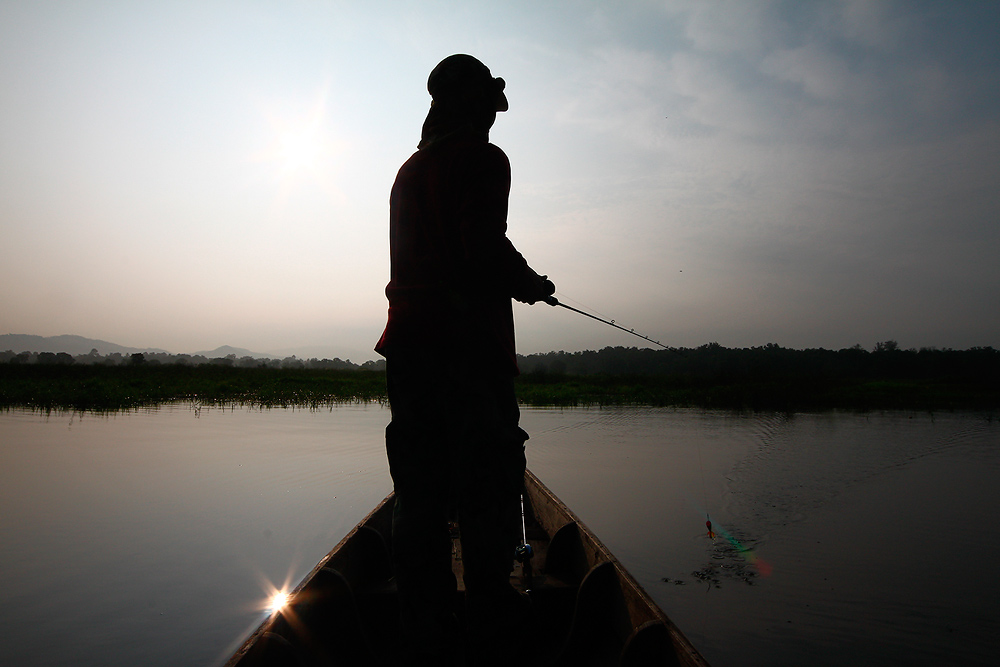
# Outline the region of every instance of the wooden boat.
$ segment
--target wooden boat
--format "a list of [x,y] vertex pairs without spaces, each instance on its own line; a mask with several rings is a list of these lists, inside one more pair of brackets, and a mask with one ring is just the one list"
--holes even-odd
[[[525,476],[525,533],[534,555],[515,567],[511,581],[521,591],[527,590],[532,602],[530,640],[525,646],[525,658],[539,665],[708,666],[703,657],[592,532],[529,470]],[[227,662],[227,667],[252,667],[278,665],[392,665],[400,663],[398,615],[388,550],[394,497],[391,493],[317,564],[289,596],[287,604],[264,621]],[[459,584],[455,613],[461,618],[464,596],[461,581],[461,552],[457,527],[454,533],[454,566]],[[457,647],[456,664],[465,664]]]

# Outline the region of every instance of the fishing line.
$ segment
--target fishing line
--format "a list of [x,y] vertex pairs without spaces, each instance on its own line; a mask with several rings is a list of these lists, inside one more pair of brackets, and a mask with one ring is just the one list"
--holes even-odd
[[554,296],[558,296],[559,299],[570,304],[608,320],[614,320],[610,316],[591,306],[570,297],[561,292],[557,291]]
[[568,305],[561,302],[554,296],[546,296],[543,300],[551,306],[559,306],[593,319],[643,339],[665,349],[670,349],[669,347],[632,329],[626,328],[615,323],[614,319],[605,319]]
[[706,524],[708,536],[709,538],[714,540],[715,535],[708,509],[708,497],[703,464],[702,453],[701,440],[698,439],[697,449],[698,453],[700,474],[703,490],[704,505],[706,513]]
[[[559,306],[580,314],[641,338],[665,349],[669,349],[669,347],[632,329],[628,329],[615,323],[614,319],[605,319],[573,307],[561,302],[554,296],[549,296],[542,299],[551,306]],[[715,535],[710,516],[707,511],[708,501],[707,489],[704,472],[701,449],[701,444],[699,439],[698,448],[699,465],[703,490],[703,497],[705,502],[706,512],[706,525],[709,538],[714,539]]]

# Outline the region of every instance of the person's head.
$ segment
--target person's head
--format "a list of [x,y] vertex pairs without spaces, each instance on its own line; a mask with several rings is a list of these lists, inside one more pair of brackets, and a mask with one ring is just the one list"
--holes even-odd
[[492,112],[504,111],[508,110],[508,102],[504,93],[505,83],[501,77],[494,78],[487,66],[472,56],[464,54],[455,54],[444,59],[433,69],[428,78],[427,88],[435,104],[459,104],[470,108],[487,109]]
[[432,70],[428,78],[427,88],[432,98],[432,107],[424,126],[421,147],[428,145],[442,136],[449,134],[466,126],[476,132],[487,134],[495,121],[497,112],[508,110],[508,102],[504,93],[505,83],[502,78],[495,78],[484,64],[470,55],[456,54],[444,59]]

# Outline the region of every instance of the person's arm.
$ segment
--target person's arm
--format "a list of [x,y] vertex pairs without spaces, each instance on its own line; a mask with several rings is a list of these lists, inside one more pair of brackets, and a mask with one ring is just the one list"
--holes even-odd
[[509,162],[505,154],[497,147],[487,144],[470,167],[469,173],[465,174],[459,218],[469,280],[491,294],[500,294],[528,303],[533,303],[553,293],[555,288],[546,276],[541,276],[532,269],[506,236],[508,203],[511,178]]

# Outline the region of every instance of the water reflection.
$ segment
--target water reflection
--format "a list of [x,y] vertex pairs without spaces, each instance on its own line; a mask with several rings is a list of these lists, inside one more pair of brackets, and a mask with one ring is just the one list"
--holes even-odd
[[9,413],[0,414],[0,499],[2,503],[0,552],[1,654],[11,664],[145,665],[210,664],[260,620],[268,582],[285,586],[300,579],[390,489],[381,439],[387,415],[378,407],[355,406],[332,412],[202,410],[198,419],[186,405],[103,417]]
[[[549,444],[545,431],[532,443],[540,455],[528,464],[586,520],[713,664],[757,664],[894,665],[906,660],[988,664],[1000,624],[990,607],[1000,594],[1000,579],[984,575],[965,587],[947,573],[968,570],[969,552],[1000,548],[998,535],[980,531],[978,518],[1000,511],[1000,497],[992,490],[1000,465],[1000,429],[995,421],[974,415],[860,414],[741,415],[664,410],[646,412],[634,429],[627,427],[628,415],[588,415],[584,432]],[[708,541],[703,524],[706,513],[758,559],[770,576],[746,577],[751,571],[734,542]],[[705,453],[704,492],[698,475],[698,449]]]
[[[742,665],[751,654],[757,664],[862,663],[886,665],[932,657],[967,663],[985,662],[1000,627],[992,609],[1000,584],[987,570],[969,580],[951,573],[969,571],[969,553],[989,553],[1000,548],[998,535],[984,530],[1000,507],[994,484],[1000,469],[1000,424],[968,415],[738,415],[689,410],[624,408],[606,410],[523,410],[530,468],[594,530],[712,662]],[[325,411],[225,411],[203,408],[197,418],[187,405],[109,416],[0,413],[0,598],[0,654],[11,664],[135,665],[218,664],[261,619],[265,605],[279,589],[287,591],[390,490],[382,437],[389,413],[378,406],[345,406]],[[705,531],[708,514],[718,535],[713,542]]]

